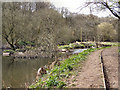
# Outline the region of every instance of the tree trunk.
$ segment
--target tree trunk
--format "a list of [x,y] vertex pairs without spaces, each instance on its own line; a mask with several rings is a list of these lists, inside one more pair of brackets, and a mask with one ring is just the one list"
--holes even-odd
[[12,44],[9,42],[11,41],[7,40],[9,39],[4,37],[10,46],[12,50],[15,50],[15,46]]

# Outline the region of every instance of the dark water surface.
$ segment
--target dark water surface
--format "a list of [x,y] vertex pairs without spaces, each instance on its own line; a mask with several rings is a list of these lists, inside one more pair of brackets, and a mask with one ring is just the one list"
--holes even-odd
[[2,77],[3,87],[7,87],[18,88],[22,87],[22,88],[26,86],[24,85],[31,85],[33,81],[34,82],[35,81],[36,73],[37,71],[40,67],[45,65],[49,63],[47,62],[52,62],[55,60],[52,58],[47,58],[31,59],[15,59],[11,57],[3,57],[2,60]]

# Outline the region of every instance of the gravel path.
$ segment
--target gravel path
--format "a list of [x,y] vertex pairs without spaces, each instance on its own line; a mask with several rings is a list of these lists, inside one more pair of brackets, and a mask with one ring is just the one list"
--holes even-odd
[[[100,58],[101,52],[103,50],[100,50],[96,51],[90,54],[87,59],[84,63],[82,68],[83,69],[79,68],[75,71],[79,73],[76,75],[71,76],[67,81],[68,83],[68,87],[71,88],[103,88],[104,86],[103,78],[102,74],[103,75],[101,67],[101,62]],[[104,48],[102,55],[103,55],[103,59],[105,63],[105,66],[107,70],[109,77],[109,78],[111,82],[110,81],[111,88],[117,88],[118,86],[118,78],[117,80],[118,76],[118,56],[117,56],[118,54],[117,47],[111,47],[113,48],[105,49]]]

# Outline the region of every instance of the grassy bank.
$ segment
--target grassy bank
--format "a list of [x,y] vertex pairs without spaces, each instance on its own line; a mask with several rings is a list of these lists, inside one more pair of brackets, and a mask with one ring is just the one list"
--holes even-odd
[[99,49],[103,49],[104,47],[103,48],[93,49],[88,49],[76,55],[73,55],[69,58],[65,60],[59,62],[62,63],[58,66],[59,65],[54,66],[54,68],[50,70],[47,70],[48,73],[39,79],[39,81],[38,81],[33,85],[29,86],[29,88],[62,88],[66,86],[65,78],[66,79],[70,77],[68,76],[72,76],[70,75],[74,74],[74,68],[76,67],[85,60],[86,60],[87,56],[88,55],[92,52]]
[[[78,42],[76,41],[75,43],[71,43],[67,45],[62,45],[57,47],[60,49],[66,49],[70,50],[68,49],[80,48],[84,48],[87,47],[85,48],[89,47],[93,47],[91,46],[96,47],[96,43],[94,42]],[[119,44],[116,42],[97,42],[98,44],[102,46],[107,45],[113,46],[117,46]]]

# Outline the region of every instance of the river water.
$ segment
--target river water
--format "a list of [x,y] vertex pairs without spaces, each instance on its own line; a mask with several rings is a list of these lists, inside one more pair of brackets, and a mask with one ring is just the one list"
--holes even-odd
[[76,54],[84,51],[85,50],[87,50],[87,48],[83,49],[74,49],[74,52],[73,50],[72,54]]
[[[3,85],[2,83],[3,88],[9,87],[16,88],[25,88],[23,87],[31,85],[34,81],[35,83],[35,79],[36,75],[38,69],[43,66],[54,61],[54,59],[52,58],[45,58],[29,59],[17,59],[19,58],[14,59],[13,57],[2,57],[2,81]],[[87,49],[74,49],[72,53],[72,54],[76,54],[81,52]],[[65,54],[67,54],[66,52]]]
[[3,57],[2,60],[2,80],[4,89],[6,87],[18,88],[22,88],[26,86],[24,85],[31,85],[35,80],[37,70],[42,66],[43,66],[49,63],[49,62],[53,62],[55,60],[52,58],[47,58],[31,59],[15,59],[11,57]]

